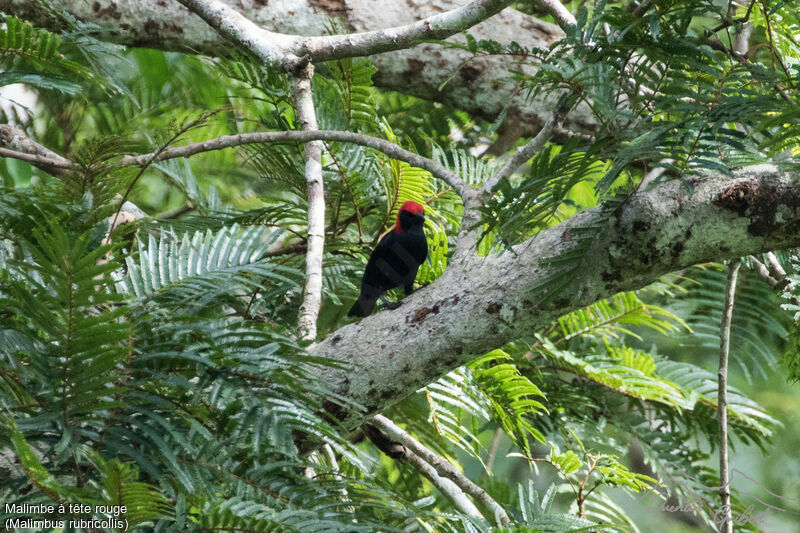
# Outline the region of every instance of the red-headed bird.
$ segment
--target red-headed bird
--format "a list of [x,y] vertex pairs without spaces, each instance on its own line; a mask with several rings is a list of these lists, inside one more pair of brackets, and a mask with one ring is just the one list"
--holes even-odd
[[424,216],[424,206],[412,201],[403,202],[398,214],[395,226],[380,241],[371,255],[365,268],[360,295],[358,299],[350,310],[348,316],[367,316],[371,313],[378,298],[382,300],[386,308],[391,309],[397,308],[401,303],[388,301],[384,296],[385,292],[397,287],[403,287],[407,296],[413,292],[413,284],[420,266],[425,261],[427,254],[427,241],[423,230]]

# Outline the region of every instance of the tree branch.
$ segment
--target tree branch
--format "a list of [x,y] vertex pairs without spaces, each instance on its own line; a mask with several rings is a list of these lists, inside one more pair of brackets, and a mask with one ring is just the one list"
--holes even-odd
[[723,520],[719,525],[719,533],[733,533],[733,525],[730,504],[730,482],[728,468],[727,395],[727,382],[730,341],[730,332],[738,274],[741,264],[741,259],[735,259],[729,266],[728,280],[722,319],[720,329],[720,350],[718,374],[718,403],[717,407],[719,448],[720,480],[720,486],[719,491],[723,513]]
[[[347,131],[316,130],[306,131],[258,132],[223,136],[210,140],[167,149],[157,156],[153,162],[180,157],[188,157],[205,152],[250,144],[273,143],[307,142],[316,140],[351,143],[375,149],[394,159],[403,161],[413,166],[426,170],[449,185],[461,195],[468,187],[460,177],[436,161],[406,150],[387,140]],[[142,154],[134,156],[125,156],[117,164],[121,166],[138,166],[146,163],[155,154]]]
[[452,481],[460,489],[474,498],[481,506],[491,511],[499,527],[510,525],[511,521],[503,508],[481,488],[460,472],[450,463],[422,445],[422,444],[383,415],[377,415],[372,419],[372,423],[389,436],[423,459],[434,468],[437,474]]
[[[305,143],[305,173],[307,185],[308,213],[308,224],[306,262],[306,281],[303,293],[303,301],[300,307],[298,319],[298,328],[301,339],[313,341],[317,335],[316,323],[321,305],[322,279],[322,268],[324,245],[325,221],[325,203],[321,161],[322,153],[322,142],[317,140]],[[314,67],[309,63],[292,83],[292,90],[297,116],[303,131],[316,131],[318,127],[311,87]]]
[[[771,251],[766,254],[770,261],[774,260],[780,270],[776,272],[774,268],[770,269],[755,257],[751,255],[748,258],[752,264],[756,272],[762,279],[766,283],[772,288],[785,294],[793,292],[794,288],[794,284],[791,279],[787,276],[781,265],[777,263],[777,259]],[[800,298],[791,295],[787,300],[794,305],[800,306]]]
[[[457,69],[471,54],[466,51],[424,42],[412,48],[372,56],[369,60],[379,69],[372,79],[376,85],[459,108],[493,121],[504,108],[526,126],[525,135],[533,135],[547,118],[543,110],[548,109],[547,96],[530,100],[517,84],[509,81],[517,69],[533,75],[536,67],[512,61],[506,56],[477,57],[465,68]],[[213,31],[203,20],[177,2],[160,0],[98,0],[90,2],[71,0],[48,0],[46,9],[40,3],[27,0],[0,0],[0,11],[11,13],[54,31],[91,31],[97,38],[124,45],[215,56],[223,55],[231,49],[227,38]],[[225,1],[260,28],[284,34],[319,35],[327,33],[330,19],[340,19],[348,32],[368,32],[382,27],[416,24],[441,12],[465,8],[466,0],[439,0],[435,2],[398,2],[394,0],[357,0],[322,2],[311,0],[295,0],[289,2]],[[492,39],[504,44],[514,41],[526,49],[546,49],[564,35],[559,27],[509,8],[503,10],[489,21],[475,25],[468,31],[476,40]],[[580,107],[569,114],[568,127],[573,131],[591,132],[597,125],[588,108]],[[448,90],[439,90],[446,81]],[[71,21],[87,25],[75,27]],[[461,36],[455,35],[450,40],[461,40]]]
[[0,156],[25,161],[55,176],[60,176],[68,171],[78,168],[74,163],[29,138],[22,130],[7,124],[0,124]]
[[234,9],[219,0],[177,0],[227,38],[254,53],[269,67],[293,73],[306,61],[316,62],[371,55],[384,52],[405,49],[425,40],[445,39],[491,17],[509,5],[512,0],[476,0],[466,5],[425,19],[414,23],[380,30],[350,34],[306,37],[276,33],[263,29]]
[[566,109],[563,105],[559,105],[552,115],[545,123],[536,136],[527,143],[515,151],[511,158],[507,161],[505,165],[486,181],[483,188],[487,192],[491,191],[502,179],[507,179],[522,165],[543,149],[546,144],[552,137],[555,129],[560,126],[563,121]]
[[[469,188],[459,176],[436,161],[409,151],[387,140],[347,131],[323,130],[307,130],[301,131],[258,132],[223,136],[209,140],[178,147],[169,148],[160,152],[124,156],[110,166],[139,166],[154,162],[183,157],[189,157],[201,153],[251,144],[284,143],[298,142],[305,143],[315,140],[350,143],[375,149],[392,158],[426,170],[449,185],[462,197]],[[27,138],[27,146],[36,146],[40,151],[29,153],[2,148],[6,141],[2,132],[17,129],[6,125],[0,125],[0,155],[30,162],[36,166],[54,175],[60,175],[69,170],[74,170],[78,168],[75,164],[43,146]]]
[[424,19],[410,24],[380,30],[344,35],[309,37],[303,40],[303,51],[313,62],[370,55],[409,48],[416,44],[426,40],[437,40],[444,39],[469,28],[493,16],[513,2],[509,0],[474,0],[468,4]]
[[533,2],[551,14],[562,29],[566,31],[568,28],[577,26],[577,21],[570,11],[558,0],[535,0]]
[[[460,261],[452,261],[439,279],[405,298],[400,309],[381,312],[334,331],[310,350],[316,355],[330,357],[345,364],[347,370],[323,369],[323,378],[332,390],[365,407],[365,413],[326,407],[349,428],[359,427],[368,416],[378,413],[451,370],[511,340],[544,329],[562,315],[622,291],[637,289],[658,279],[662,274],[712,260],[717,261],[800,245],[800,183],[770,164],[738,170],[734,179],[719,174],[692,180],[692,193],[677,179],[635,194],[612,212],[599,207],[587,210],[535,236],[506,253],[479,257],[475,253],[463,254]],[[579,261],[553,260],[568,257],[569,253],[579,254]]]
[[182,4],[201,18],[213,29],[229,40],[256,55],[268,67],[284,71],[293,71],[299,67],[303,60],[292,52],[297,46],[299,40],[298,36],[292,36],[274,32],[263,29],[233,8],[218,0],[177,0]]

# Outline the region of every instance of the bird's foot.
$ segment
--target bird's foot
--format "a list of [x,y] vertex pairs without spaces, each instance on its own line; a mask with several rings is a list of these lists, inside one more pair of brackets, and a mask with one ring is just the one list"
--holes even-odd
[[384,302],[383,303],[383,307],[386,309],[393,310],[399,308],[402,304],[402,302],[396,302],[386,301]]
[[380,298],[382,302],[385,309],[387,309],[391,310],[399,308],[402,304],[402,302],[393,302],[387,299],[382,295]]

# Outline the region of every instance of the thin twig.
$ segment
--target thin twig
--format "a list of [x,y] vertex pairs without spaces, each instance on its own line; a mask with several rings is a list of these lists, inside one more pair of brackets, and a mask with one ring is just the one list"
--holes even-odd
[[731,324],[734,305],[734,300],[738,274],[741,264],[741,259],[735,259],[729,266],[728,280],[720,332],[721,339],[718,376],[718,406],[719,448],[720,482],[719,492],[722,506],[723,520],[719,525],[719,533],[733,533],[733,526],[730,504],[730,496],[728,460],[727,401],[727,382]]
[[482,506],[491,511],[498,525],[502,527],[509,525],[511,521],[503,508],[481,488],[460,472],[450,463],[425,447],[408,433],[404,431],[383,415],[376,415],[373,419],[373,424],[393,439],[397,441],[430,464],[440,476],[445,477],[453,482],[462,490],[471,496]]
[[[412,166],[426,170],[452,187],[462,196],[468,187],[460,177],[436,161],[406,150],[387,140],[347,131],[325,130],[301,131],[257,132],[224,136],[179,147],[169,148],[158,154],[154,162],[181,157],[188,157],[205,152],[252,144],[307,142],[315,140],[350,143],[371,148],[381,152],[392,158],[405,162]],[[127,155],[114,164],[121,166],[138,166],[146,163],[156,154]]]
[[[459,176],[436,161],[406,150],[387,140],[348,131],[323,130],[295,131],[257,132],[222,136],[204,141],[144,154],[127,155],[107,166],[111,168],[148,165],[152,163],[182,157],[187,157],[206,152],[253,144],[308,142],[315,140],[350,143],[371,148],[383,153],[391,158],[405,162],[412,166],[426,170],[452,187],[461,197],[469,187]],[[55,175],[60,175],[69,170],[76,170],[80,167],[71,161],[28,139],[29,145],[38,147],[36,152],[28,151],[4,142],[4,125],[0,125],[0,156],[27,161],[49,172],[53,169],[61,170]],[[10,148],[2,148],[3,144]]]
[[516,151],[504,166],[488,179],[484,185],[483,190],[487,192],[491,191],[502,179],[507,179],[522,165],[537,153],[541,151],[547,142],[552,138],[555,128],[563,122],[567,109],[566,104],[560,104],[549,119],[544,124],[535,137]]
[[407,447],[398,442],[393,436],[386,433],[376,424],[367,423],[362,428],[365,434],[375,446],[392,459],[402,460],[408,463],[417,470],[425,477],[460,511],[475,520],[484,521],[484,517],[475,505],[461,488],[449,478],[444,476],[439,472],[427,461]]

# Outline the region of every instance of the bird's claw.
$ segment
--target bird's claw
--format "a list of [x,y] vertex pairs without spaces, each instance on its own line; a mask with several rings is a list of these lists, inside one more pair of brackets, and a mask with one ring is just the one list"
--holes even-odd
[[402,302],[396,302],[384,301],[383,304],[385,309],[393,310],[399,308],[402,304]]

